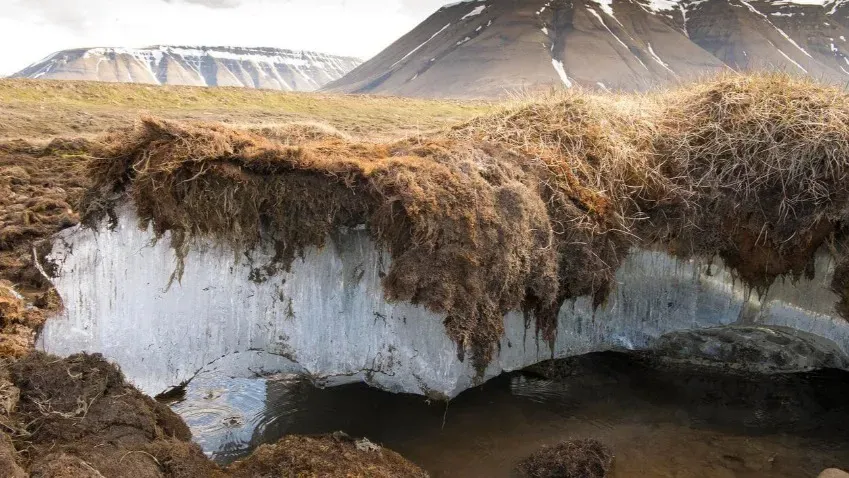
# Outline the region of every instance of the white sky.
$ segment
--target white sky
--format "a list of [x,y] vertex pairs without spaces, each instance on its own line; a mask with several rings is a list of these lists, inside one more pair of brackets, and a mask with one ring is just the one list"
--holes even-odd
[[4,51],[0,58],[0,76],[12,74],[58,50],[73,48],[105,46],[139,47],[160,44],[246,46],[271,47],[312,50],[334,54],[349,55],[368,59],[414,27],[448,0],[0,0],[0,40]]

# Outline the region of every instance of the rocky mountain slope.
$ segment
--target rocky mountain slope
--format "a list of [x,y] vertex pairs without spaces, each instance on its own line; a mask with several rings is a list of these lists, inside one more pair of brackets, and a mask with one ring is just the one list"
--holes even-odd
[[327,88],[335,91],[426,96],[470,97],[503,95],[509,92],[563,84],[605,89],[641,90],[723,70],[777,69],[836,82],[849,81],[849,2],[843,0],[470,0],[445,6],[375,57]]
[[142,49],[110,48],[79,49],[60,51],[12,76],[34,78],[202,86],[229,86],[272,89],[288,91],[313,91],[342,76],[361,63],[358,59],[311,52],[264,48],[156,46]]

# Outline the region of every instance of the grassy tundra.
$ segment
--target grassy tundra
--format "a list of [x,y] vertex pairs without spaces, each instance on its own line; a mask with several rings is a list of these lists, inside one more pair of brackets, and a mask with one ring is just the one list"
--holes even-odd
[[0,79],[0,139],[47,139],[59,136],[90,137],[111,128],[130,125],[142,114],[154,115],[163,119],[215,121],[238,126],[269,126],[304,121],[325,123],[347,133],[370,139],[383,139],[418,133],[461,121],[490,110],[492,106],[481,102],[438,101],[385,97],[330,95],[233,88],[213,88],[84,82],[47,81],[16,79]]

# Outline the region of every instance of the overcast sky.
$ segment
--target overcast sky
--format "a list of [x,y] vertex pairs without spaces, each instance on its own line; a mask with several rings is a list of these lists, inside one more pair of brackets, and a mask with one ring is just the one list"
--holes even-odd
[[4,47],[0,62],[0,75],[11,74],[61,49],[104,46],[138,47],[161,44],[199,45],[258,46],[314,50],[328,53],[357,56],[367,59],[411,29],[448,0],[0,0],[0,38]]

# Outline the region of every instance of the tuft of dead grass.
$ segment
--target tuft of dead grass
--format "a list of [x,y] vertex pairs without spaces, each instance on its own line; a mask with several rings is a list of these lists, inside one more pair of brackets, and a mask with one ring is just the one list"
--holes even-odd
[[353,141],[352,136],[339,130],[331,125],[325,123],[314,121],[302,121],[300,122],[278,123],[254,125],[250,125],[243,129],[269,139],[277,141],[285,145],[298,145],[302,143],[329,140],[334,139],[338,140]]
[[[498,115],[478,118],[453,130],[451,136],[503,144],[549,169],[551,212],[560,249],[560,279],[564,298],[578,293],[569,282],[588,285],[588,292],[599,298],[610,286],[614,272],[629,247],[660,245],[681,256],[721,257],[750,285],[764,289],[782,274],[800,275],[812,272],[814,251],[826,245],[839,250],[847,211],[847,170],[849,155],[849,97],[842,90],[782,74],[732,75],[719,77],[671,91],[639,95],[603,95],[584,92],[568,92],[546,101],[516,106]],[[574,205],[586,213],[578,216],[568,212]],[[576,251],[575,243],[589,244],[590,248]],[[836,282],[835,289],[845,295],[846,288]],[[845,264],[845,257],[839,253],[840,264]]]
[[641,95],[598,95],[579,91],[512,107],[442,132],[390,143],[362,143],[332,134],[278,141],[215,124],[177,123],[147,117],[136,128],[117,131],[104,138],[90,164],[95,186],[85,195],[83,214],[93,222],[109,214],[114,202],[129,198],[158,235],[171,230],[175,248],[183,252],[193,237],[208,237],[239,249],[273,240],[282,266],[307,246],[320,246],[337,227],[365,224],[372,237],[392,253],[393,263],[383,283],[389,300],[407,300],[444,314],[447,331],[457,342],[460,356],[471,350],[476,367],[484,370],[503,331],[503,315],[510,310],[526,310],[548,340],[554,339],[558,308],[566,298],[590,295],[600,305],[614,285],[614,273],[631,247],[663,247],[681,256],[721,257],[751,286],[766,287],[779,275],[811,273],[815,250],[827,244],[841,244],[849,204],[846,178],[849,153],[849,96],[838,89],[779,74],[748,76],[725,76],[670,92]]
[[607,476],[613,466],[613,456],[610,450],[597,440],[577,440],[564,442],[554,446],[546,446],[521,462],[516,468],[520,475],[529,478],[603,478]]

